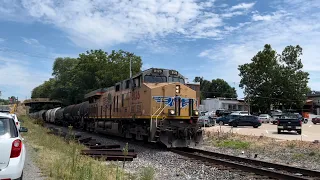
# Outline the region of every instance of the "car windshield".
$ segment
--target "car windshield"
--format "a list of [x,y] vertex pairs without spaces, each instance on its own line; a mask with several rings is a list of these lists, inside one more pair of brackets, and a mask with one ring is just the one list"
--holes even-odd
[[258,116],[262,117],[267,117],[269,115],[265,114],[262,114]]
[[2,118],[0,120],[0,139],[6,139],[11,138],[18,137],[18,133],[14,123],[13,120],[14,119]]

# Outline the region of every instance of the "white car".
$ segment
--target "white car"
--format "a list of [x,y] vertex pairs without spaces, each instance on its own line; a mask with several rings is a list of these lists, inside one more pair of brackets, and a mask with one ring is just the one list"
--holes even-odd
[[269,114],[260,114],[258,118],[260,119],[258,120],[260,120],[264,123],[270,123],[271,122],[271,118]]
[[27,128],[22,127],[18,130],[16,124],[15,126],[15,121],[12,116],[4,113],[0,113],[0,179],[17,179],[21,180],[23,176],[23,172],[26,154],[26,150],[23,141],[22,137],[20,136],[20,132],[28,132]]

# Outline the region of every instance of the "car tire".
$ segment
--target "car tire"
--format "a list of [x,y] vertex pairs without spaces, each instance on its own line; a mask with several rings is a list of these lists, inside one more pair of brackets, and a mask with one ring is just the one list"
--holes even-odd
[[253,128],[258,128],[259,126],[258,125],[254,125]]
[[299,130],[296,132],[301,135],[303,133],[301,132],[303,131]]
[[312,123],[315,125],[318,123],[314,122]]
[[304,120],[304,123],[307,124],[308,122],[308,120]]
[[281,130],[278,129],[278,134],[281,134]]
[[237,124],[235,123],[231,125],[234,127],[237,127]]

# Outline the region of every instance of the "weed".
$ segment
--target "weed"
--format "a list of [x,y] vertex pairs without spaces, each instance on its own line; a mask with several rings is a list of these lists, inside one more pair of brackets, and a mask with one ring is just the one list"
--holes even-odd
[[248,142],[241,141],[237,140],[221,140],[223,141],[219,141],[215,143],[216,146],[221,147],[227,148],[240,149],[248,149],[250,147],[250,143]]
[[309,153],[309,156],[315,156],[316,154],[316,152],[312,151]]
[[294,142],[290,142],[287,146],[288,148],[293,149],[297,146],[296,145]]
[[298,153],[294,153],[292,157],[294,159],[298,159],[296,160],[303,159],[304,158],[304,154]]
[[141,170],[141,176],[140,180],[152,180],[154,179],[155,171],[152,167],[149,166],[144,168]]

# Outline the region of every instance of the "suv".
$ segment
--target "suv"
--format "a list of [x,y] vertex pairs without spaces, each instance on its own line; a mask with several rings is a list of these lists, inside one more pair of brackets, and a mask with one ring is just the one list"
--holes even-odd
[[233,119],[232,118],[229,122],[229,126],[237,127],[238,126],[253,126],[255,128],[259,128],[257,127],[261,126],[261,122],[258,118],[258,117],[250,115],[244,115],[237,118]]
[[22,179],[23,173],[24,164],[25,162],[26,152],[24,144],[22,141],[22,137],[20,136],[20,132],[28,132],[27,128],[22,127],[18,130],[13,118],[11,115],[0,113],[0,179]]

